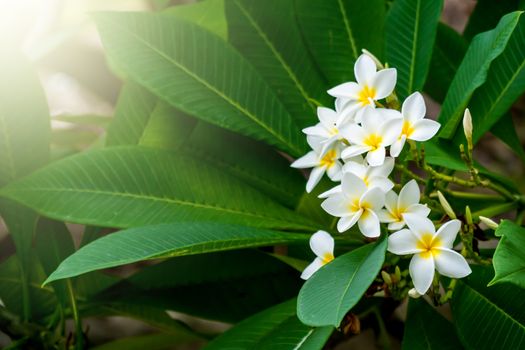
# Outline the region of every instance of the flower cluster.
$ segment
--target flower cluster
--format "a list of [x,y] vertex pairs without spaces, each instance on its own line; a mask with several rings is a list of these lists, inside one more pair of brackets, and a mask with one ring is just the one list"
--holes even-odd
[[[318,108],[319,123],[303,130],[312,149],[309,153],[295,161],[291,166],[297,168],[313,168],[306,186],[307,192],[311,192],[325,174],[333,181],[341,183],[320,195],[324,200],[321,205],[326,212],[338,218],[337,231],[344,232],[357,225],[361,233],[368,238],[378,238],[381,233],[381,223],[386,224],[388,230],[395,231],[388,239],[388,250],[392,253],[402,255],[413,254],[409,269],[417,293],[424,294],[430,288],[436,268],[440,274],[453,278],[465,277],[471,271],[464,258],[451,248],[460,228],[460,221],[453,220],[443,225],[436,231],[432,222],[428,217],[430,210],[425,204],[420,204],[420,189],[415,180],[408,181],[397,194],[393,190],[394,184],[389,177],[394,168],[395,158],[399,156],[407,140],[428,141],[439,131],[440,123],[425,118],[426,108],[422,95],[418,92],[413,93],[403,103],[400,111],[386,107],[379,101],[394,95],[397,76],[395,68],[379,69],[371,56],[364,54],[355,61],[354,72],[357,82],[346,82],[331,89],[327,92],[335,98],[335,110],[323,107]],[[334,240],[327,232],[320,231],[312,236],[310,244],[317,257],[303,272],[302,278],[307,279],[319,268],[333,259]]]

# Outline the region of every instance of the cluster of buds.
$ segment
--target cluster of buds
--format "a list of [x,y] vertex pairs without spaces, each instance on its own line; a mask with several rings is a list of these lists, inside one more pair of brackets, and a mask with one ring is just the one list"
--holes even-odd
[[[419,294],[425,294],[432,284],[435,269],[441,274],[453,278],[462,278],[471,272],[465,258],[451,248],[461,226],[459,220],[451,220],[436,230],[432,221],[428,217],[430,210],[425,204],[420,204],[420,189],[415,180],[408,181],[397,194],[393,191],[394,183],[389,177],[394,167],[395,159],[401,152],[406,142],[420,142],[430,140],[438,131],[440,126],[438,122],[426,118],[426,105],[420,92],[413,93],[403,102],[400,110],[389,108],[389,104],[379,102],[396,100],[394,92],[397,76],[396,68],[383,68],[376,59],[364,53],[356,61],[354,68],[356,82],[347,82],[330,89],[328,93],[335,98],[335,109],[318,107],[319,124],[303,130],[312,149],[309,153],[295,161],[291,166],[297,168],[312,168],[306,187],[307,192],[311,192],[325,174],[338,185],[318,197],[325,199],[320,206],[331,215],[338,218],[337,230],[342,233],[357,225],[361,233],[368,238],[378,238],[381,233],[381,223],[387,224],[388,231],[395,231],[388,238],[388,251],[400,255],[413,255],[409,269],[415,289]],[[307,279],[322,266],[334,259],[334,240],[327,232],[319,231],[312,236],[310,244],[317,257],[303,272],[302,278]]]

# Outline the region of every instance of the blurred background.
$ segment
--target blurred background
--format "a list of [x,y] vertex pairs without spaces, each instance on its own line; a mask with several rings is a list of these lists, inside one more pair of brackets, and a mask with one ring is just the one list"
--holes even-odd
[[[53,125],[53,157],[58,158],[83,150],[103,141],[105,127],[111,118],[122,82],[111,72],[95,27],[90,18],[90,13],[98,11],[133,11],[156,10],[168,4],[180,4],[193,2],[190,0],[0,0],[0,51],[17,49],[22,51],[36,67],[46,93]],[[476,149],[476,157],[484,166],[510,175],[517,180],[523,177],[523,170],[513,154],[496,138],[487,135]],[[102,342],[114,338],[145,333],[149,331],[148,327],[136,321],[115,318],[88,320],[91,340]],[[442,20],[461,33],[464,29],[469,16],[477,2],[473,0],[446,0]],[[364,334],[351,340],[344,348],[360,349],[373,348],[373,336]],[[10,254],[14,248],[0,222],[0,261]],[[524,144],[523,100],[513,115]],[[430,116],[437,116],[440,106],[428,99]],[[71,226],[72,231],[80,235],[81,227]],[[221,330],[228,326],[213,324],[214,329]],[[0,348],[7,340],[0,337]],[[203,323],[200,327],[210,327],[209,323]],[[199,347],[195,344],[188,348]]]

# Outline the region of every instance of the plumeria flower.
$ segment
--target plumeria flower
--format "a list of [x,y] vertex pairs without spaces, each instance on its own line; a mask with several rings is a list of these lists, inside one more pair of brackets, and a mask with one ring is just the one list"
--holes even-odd
[[[348,161],[343,167],[343,173],[350,172],[362,179],[368,188],[378,187],[384,192],[386,193],[394,187],[394,183],[388,178],[394,167],[394,159],[390,157],[387,157],[381,166],[373,167],[367,165],[362,162]],[[318,198],[326,198],[335,193],[342,191],[342,186],[339,185],[319,195]]]
[[385,98],[391,94],[395,86],[397,77],[397,71],[393,68],[383,69],[377,72],[377,68],[372,58],[365,54],[361,54],[356,61],[354,67],[354,74],[357,82],[346,82],[328,90],[328,94],[344,101],[344,111],[358,112],[366,106],[375,107],[375,101]]
[[426,108],[424,100],[422,96],[419,92],[415,92],[406,99],[403,103],[401,112],[403,119],[402,129],[397,141],[393,143],[390,149],[391,156],[397,157],[400,154],[407,139],[421,142],[429,140],[436,134],[440,127],[438,122],[428,119],[424,119],[426,112]]
[[330,262],[334,259],[334,240],[331,235],[324,231],[317,231],[310,239],[310,246],[316,257],[312,263],[305,268],[301,275],[302,279],[306,280],[312,276],[316,271],[326,264]]
[[388,229],[393,230],[399,230],[405,226],[403,215],[408,213],[411,214],[415,214],[426,218],[430,214],[430,209],[425,205],[419,204],[420,196],[420,191],[416,181],[415,180],[411,180],[402,188],[398,196],[395,192],[391,191],[386,194],[385,203],[386,210],[381,210],[378,214],[381,222],[388,223]]
[[385,147],[389,146],[397,140],[400,134],[402,125],[402,119],[385,116],[382,111],[374,109],[370,107],[365,107],[362,118],[362,125],[353,124],[341,131],[345,139],[352,144],[342,151],[342,157],[345,159],[362,154],[367,153],[366,158],[370,166],[378,166],[382,165],[385,159],[386,150]]
[[378,237],[380,234],[380,224],[379,219],[376,213],[384,206],[385,194],[381,189],[376,187],[368,189],[364,181],[352,173],[345,173],[343,176],[341,186],[342,191],[331,195],[321,204],[323,209],[333,216],[340,217],[337,226],[338,232],[343,232],[351,228],[357,222],[361,233],[367,237]]
[[323,146],[321,153],[323,154],[337,141],[343,140],[343,137],[340,133],[340,128],[345,126],[342,124],[338,123],[338,120],[344,117],[349,113],[340,111],[340,107],[337,102],[334,110],[324,107],[317,107],[317,114],[320,122],[314,126],[308,127],[302,130],[305,134],[317,137],[319,137]]
[[307,141],[312,150],[294,162],[290,165],[295,168],[313,168],[310,174],[306,187],[306,191],[310,193],[316,185],[317,185],[324,174],[326,172],[332,181],[340,181],[342,174],[342,165],[339,159],[340,155],[340,151],[337,145],[327,150],[323,156],[322,151],[322,146],[320,138],[312,136],[307,136]]
[[434,277],[434,271],[436,270],[442,275],[452,278],[461,278],[470,274],[471,270],[467,262],[464,257],[452,249],[453,243],[461,227],[461,222],[458,220],[452,220],[441,226],[437,232],[432,222],[428,218],[424,218],[418,215],[408,213],[403,215],[405,221],[409,229],[403,229],[391,235],[388,240],[388,250],[392,253],[400,255],[414,254],[409,265],[409,269],[412,280],[417,293],[424,295],[430,287]]

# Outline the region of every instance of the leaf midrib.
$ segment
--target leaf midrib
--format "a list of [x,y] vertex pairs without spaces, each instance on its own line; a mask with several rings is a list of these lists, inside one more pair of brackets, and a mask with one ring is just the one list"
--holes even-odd
[[[200,83],[213,92],[218,96],[238,110],[285,145],[299,154],[302,153],[295,146],[287,142],[284,138],[246,109],[237,102],[230,98],[222,92],[194,73],[186,67],[165,54],[136,33],[127,29],[127,27],[116,22],[112,23],[120,28],[125,32],[126,32],[136,39],[149,49],[156,53],[167,61],[180,69],[190,77]],[[137,80],[142,80],[141,78],[137,78]]]
[[338,0],[338,3],[345,27],[345,28],[350,44],[355,59],[357,59],[359,55],[357,49],[355,41],[355,39],[352,32],[349,19],[343,4],[342,0]]
[[407,92],[409,95],[412,91],[413,87],[414,74],[415,68],[416,55],[418,35],[420,16],[421,0],[417,0],[416,13],[414,24],[414,31],[412,47],[411,60],[410,68],[409,79],[407,87]]

